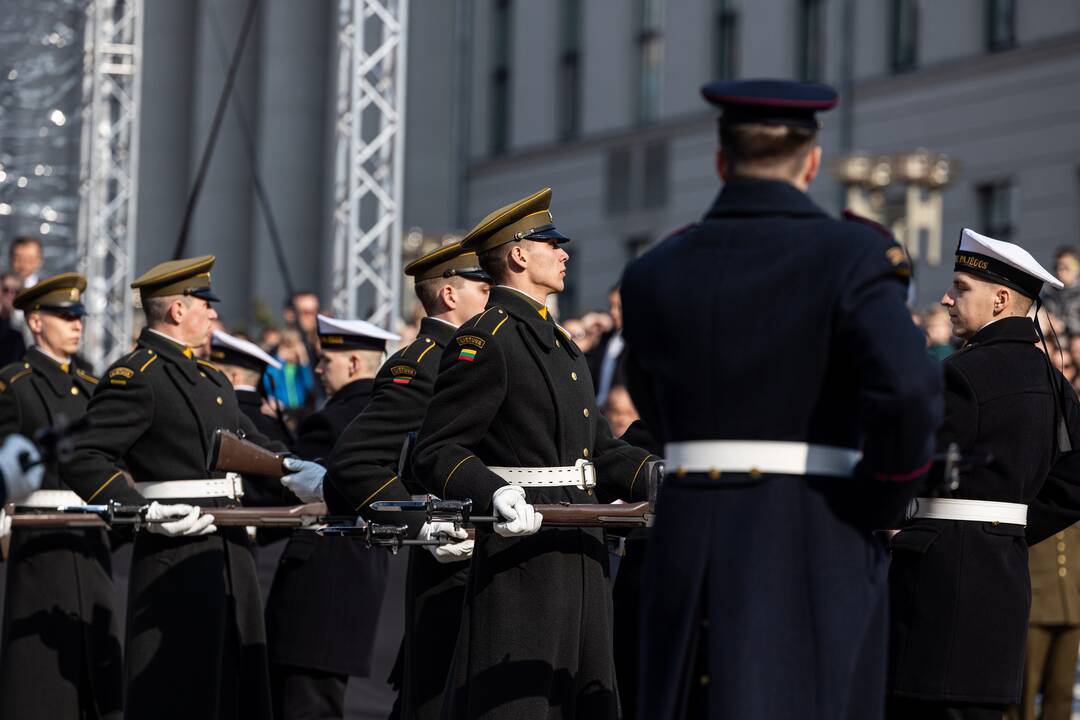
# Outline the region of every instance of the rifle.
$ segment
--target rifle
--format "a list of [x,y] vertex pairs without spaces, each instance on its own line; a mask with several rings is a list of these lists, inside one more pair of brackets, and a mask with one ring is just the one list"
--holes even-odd
[[[138,529],[149,524],[172,522],[177,519],[149,520],[145,517],[150,505],[125,505],[114,501],[106,504],[96,505],[64,506],[53,509],[18,512],[12,514],[12,528],[104,528],[118,526],[131,526]],[[324,503],[311,503],[297,506],[231,507],[204,508],[204,513],[213,514],[217,527],[249,527],[311,528],[334,523],[352,523],[356,520],[351,516],[330,516]]]
[[283,454],[276,454],[244,439],[235,433],[219,428],[214,431],[206,465],[210,471],[233,472],[243,475],[259,475],[280,478],[289,472],[282,465],[287,456]]
[[359,537],[367,547],[385,547],[393,554],[397,554],[402,547],[413,546],[438,546],[451,542],[461,542],[457,539],[444,537],[428,540],[423,540],[406,537],[409,531],[408,526],[403,524],[388,525],[384,524],[370,523],[358,516],[353,524],[333,525],[319,528],[314,531],[321,536],[336,536]]

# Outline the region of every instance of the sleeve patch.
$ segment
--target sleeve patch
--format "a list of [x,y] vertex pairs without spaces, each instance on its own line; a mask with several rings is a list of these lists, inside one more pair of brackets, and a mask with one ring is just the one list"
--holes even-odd
[[464,361],[473,362],[478,352],[478,349],[473,347],[463,347],[460,351],[458,358],[459,361]]
[[395,365],[390,368],[390,372],[393,377],[393,384],[405,385],[409,384],[417,372],[414,368],[408,365]]
[[463,347],[468,345],[472,345],[476,347],[476,349],[482,349],[487,342],[483,339],[473,335],[464,335],[456,338],[458,345]]
[[111,382],[114,379],[121,379],[133,377],[134,373],[130,368],[122,367],[116,367],[109,371],[108,376]]
[[886,257],[893,266],[897,275],[907,278],[911,276],[911,270],[905,251],[898,245],[892,245],[886,251]]
[[0,393],[6,391],[7,385],[6,383],[1,380],[0,381]]

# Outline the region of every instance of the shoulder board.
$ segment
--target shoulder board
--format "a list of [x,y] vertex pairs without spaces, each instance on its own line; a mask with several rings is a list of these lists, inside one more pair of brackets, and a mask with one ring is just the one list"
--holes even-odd
[[897,242],[891,230],[879,223],[869,218],[857,214],[849,210],[844,210],[842,215],[845,221],[855,222],[866,226],[891,242],[885,250],[885,257],[894,268],[895,274],[906,280],[911,277],[911,264],[910,259],[904,247]]
[[404,359],[408,357],[410,352],[417,344],[421,337],[417,337],[417,339],[404,346],[388,358],[388,361],[397,358]]
[[78,377],[90,383],[95,385],[99,384],[99,380],[97,378],[81,369],[76,368],[76,373]]
[[28,362],[14,363],[4,368],[1,375],[6,379],[7,385],[12,385],[19,380],[34,373]]
[[699,227],[699,223],[693,222],[684,225],[670,232],[660,240],[661,241],[676,237],[686,233]]
[[510,316],[505,309],[497,305],[493,305],[480,314],[469,324],[468,328],[462,328],[455,337],[457,344],[461,345],[463,340],[467,337],[469,332],[473,330],[495,336]]
[[145,348],[140,348],[117,361],[107,370],[104,378],[112,385],[126,385],[129,379],[143,372],[157,360],[157,354],[152,350]]

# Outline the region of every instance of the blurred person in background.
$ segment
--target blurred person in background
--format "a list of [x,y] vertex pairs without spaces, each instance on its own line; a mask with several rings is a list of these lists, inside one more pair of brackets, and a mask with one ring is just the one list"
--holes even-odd
[[931,356],[938,360],[943,360],[954,351],[952,327],[947,310],[938,304],[929,308],[922,317],[922,326],[927,338],[927,349]]
[[591,350],[600,342],[601,337],[606,333],[610,332],[613,326],[612,318],[604,312],[593,311],[585,314],[582,319],[588,338],[587,344]]
[[562,322],[562,327],[576,343],[583,353],[587,353],[592,346],[589,342],[589,338],[582,320],[577,318],[568,318]]
[[605,417],[611,427],[612,434],[616,437],[621,437],[633,423],[639,419],[637,411],[625,386],[620,383],[611,387],[602,409]]
[[317,383],[311,365],[307,347],[298,331],[291,327],[281,331],[281,340],[273,354],[283,365],[280,369],[269,368],[265,374],[269,396],[278,400],[287,408],[291,409],[308,407],[313,403],[312,392]]
[[[43,264],[43,255],[41,243],[36,237],[26,235],[17,237],[11,242],[8,255],[10,272],[16,276],[18,283],[18,290],[31,287],[39,281],[39,273]],[[27,326],[22,312],[16,309],[11,316],[11,326],[21,333],[25,346],[30,346],[33,342],[32,334]]]
[[275,326],[266,326],[261,329],[258,343],[261,348],[269,352],[276,348],[280,344],[282,339],[281,330]]
[[625,383],[625,373],[623,359],[625,344],[622,334],[622,307],[619,287],[617,283],[608,293],[609,308],[608,315],[611,319],[611,329],[603,334],[596,345],[586,356],[596,387],[598,405],[603,406],[610,390],[615,385]]
[[[283,307],[282,316],[286,327],[298,329],[305,349],[303,365],[309,370],[313,372],[318,345],[318,326],[317,317],[320,311],[319,297],[311,290],[301,289],[292,294]],[[327,398],[320,383],[312,383],[306,404],[314,408],[321,407]]]
[[0,277],[0,366],[6,365],[22,358],[25,353],[26,346],[21,332],[12,325],[13,316],[15,312],[13,301],[17,293],[21,289],[18,276],[10,272],[5,272]]
[[20,282],[20,289],[29,287],[37,283],[39,279],[39,273],[43,264],[43,256],[41,243],[36,237],[25,235],[14,238],[9,249],[9,270],[17,276]]
[[1080,283],[1080,256],[1073,246],[1065,246],[1058,249],[1055,255],[1055,274],[1065,287],[1060,289],[1048,288],[1042,298],[1047,311],[1060,318],[1068,334],[1080,334]]

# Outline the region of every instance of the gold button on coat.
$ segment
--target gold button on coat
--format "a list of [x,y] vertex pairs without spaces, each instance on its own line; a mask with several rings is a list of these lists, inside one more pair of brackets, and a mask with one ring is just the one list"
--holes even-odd
[[587,458],[589,455],[589,450],[588,448],[584,448],[583,451],[583,456]]
[[74,387],[71,387],[70,391],[72,395],[76,395],[80,394],[78,388],[73,386]]
[[576,371],[572,371],[571,374],[571,376],[572,380],[576,381],[578,378]]
[[587,417],[589,416],[589,412],[588,408],[584,408],[583,411],[584,416]]
[[219,396],[216,399],[217,404],[222,405],[223,405],[223,398]]
[[1067,574],[1067,569],[1064,567],[1060,567],[1058,571],[1059,576],[1064,578]]

